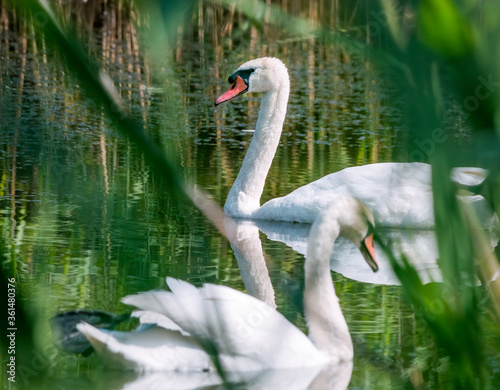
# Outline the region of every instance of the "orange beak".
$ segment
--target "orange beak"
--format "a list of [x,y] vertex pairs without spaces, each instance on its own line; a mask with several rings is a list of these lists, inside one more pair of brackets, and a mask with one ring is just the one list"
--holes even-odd
[[361,243],[361,245],[360,249],[363,256],[370,267],[372,268],[373,272],[377,272],[379,268],[378,265],[375,254],[374,250],[373,241],[373,234],[369,234]]
[[240,76],[236,76],[236,80],[235,81],[226,92],[219,97],[215,102],[215,106],[216,106],[241,94],[247,91],[248,87],[248,86]]

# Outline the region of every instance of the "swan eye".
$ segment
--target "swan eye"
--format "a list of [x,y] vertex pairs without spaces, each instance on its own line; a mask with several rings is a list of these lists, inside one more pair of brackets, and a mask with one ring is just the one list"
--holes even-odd
[[367,236],[371,234],[374,234],[375,232],[375,228],[373,224],[367,219],[369,218],[365,218],[365,222],[367,223],[368,227]]
[[232,84],[235,82],[237,76],[240,76],[248,87],[249,83],[249,81],[250,75],[257,69],[255,68],[248,68],[250,69],[246,69],[237,71],[231,75],[228,79],[229,83]]

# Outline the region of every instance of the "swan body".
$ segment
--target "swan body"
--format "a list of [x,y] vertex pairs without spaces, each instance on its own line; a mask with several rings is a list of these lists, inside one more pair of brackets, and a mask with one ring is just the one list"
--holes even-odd
[[339,196],[331,206],[320,214],[311,229],[310,243],[305,264],[304,308],[309,332],[309,338],[271,306],[251,296],[225,286],[206,284],[199,289],[186,282],[168,277],[167,283],[171,291],[152,291],[124,297],[123,302],[140,309],[135,315],[144,323],[137,332],[115,332],[103,331],[85,323],[80,323],[77,327],[89,340],[97,352],[114,365],[142,372],[159,370],[212,372],[216,369],[205,349],[216,351],[219,363],[225,372],[244,372],[266,370],[318,367],[352,360],[353,348],[349,331],[334,289],[329,267],[334,242],[339,235],[348,238],[360,249],[372,267],[375,261],[370,227],[373,223],[373,218],[366,205],[350,197]]
[[[277,58],[266,57],[249,61],[240,66],[228,79],[232,86],[215,101],[216,105],[247,92],[262,92],[262,100],[258,118],[252,141],[246,154],[240,171],[228,195],[224,208],[227,215],[234,217],[312,223],[320,210],[324,209],[336,195],[350,195],[366,203],[373,212],[378,225],[399,227],[430,228],[434,226],[431,174],[431,166],[424,163],[379,163],[347,168],[339,172],[333,173],[300,188],[286,196],[274,199],[260,206],[260,200],[266,179],[279,142],[285,117],[290,88],[289,76],[285,65]],[[452,174],[452,180],[467,186],[477,185],[484,180],[486,172],[479,168],[455,168]],[[468,201],[481,203],[485,200],[479,196],[473,197]]]
[[[298,189],[286,196],[270,200],[252,214],[252,218],[276,220],[295,222],[312,223],[318,212],[326,207],[336,195],[351,195],[363,201],[373,211],[376,221],[384,226],[397,227],[408,227],[424,229],[433,227],[434,223],[431,175],[431,165],[423,163],[378,163],[355,167],[346,168],[341,171],[330,174]],[[461,179],[460,183],[464,185],[475,185],[484,178],[484,171],[479,168],[455,168],[452,174],[452,178]],[[464,200],[485,206],[484,199],[478,195],[472,196],[468,195]]]

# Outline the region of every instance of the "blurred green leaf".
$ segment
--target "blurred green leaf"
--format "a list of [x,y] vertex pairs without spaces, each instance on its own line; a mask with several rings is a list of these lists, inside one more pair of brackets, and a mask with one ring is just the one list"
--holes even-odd
[[388,27],[393,39],[399,48],[402,50],[406,48],[408,41],[408,35],[402,27],[402,19],[401,21],[402,14],[398,9],[398,7],[402,7],[400,3],[394,0],[380,0],[381,5],[385,15],[386,15]]
[[443,273],[444,282],[457,288],[475,286],[475,279],[474,258],[472,244],[466,223],[457,197],[456,196],[457,191],[456,187],[449,178],[451,174],[451,170],[445,154],[441,151],[437,151],[432,162],[432,170],[433,194],[436,236],[438,245],[439,256],[438,263]]
[[425,45],[446,58],[462,57],[471,52],[473,42],[473,38],[470,26],[468,22],[460,12],[455,3],[451,0],[421,0],[419,7],[418,22],[420,38]]

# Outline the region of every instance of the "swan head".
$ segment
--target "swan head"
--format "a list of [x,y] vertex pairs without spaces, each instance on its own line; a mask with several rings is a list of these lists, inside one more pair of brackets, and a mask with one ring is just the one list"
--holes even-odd
[[345,224],[341,229],[340,235],[341,235],[351,240],[360,250],[365,260],[375,273],[379,269],[374,250],[374,244],[373,246],[375,226],[373,214],[366,204],[358,200],[353,198],[356,203],[356,207],[351,219],[352,224]]
[[311,229],[310,237],[315,237],[317,244],[312,246],[312,250],[321,251],[326,251],[322,257],[329,259],[333,249],[332,246],[331,237],[339,235],[353,242],[360,250],[365,260],[375,273],[378,271],[378,265],[375,254],[373,245],[374,225],[375,227],[373,214],[366,204],[356,199],[349,196],[340,196],[335,198],[332,204],[326,209],[320,212]]
[[270,91],[274,91],[278,90],[284,86],[289,86],[289,77],[287,69],[283,62],[277,58],[269,57],[263,57],[245,62],[228,78],[228,82],[231,84],[230,88],[215,101],[215,106],[247,92],[259,92],[264,93]]

